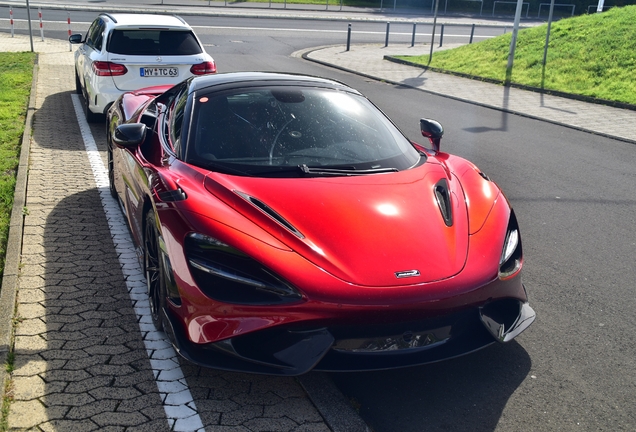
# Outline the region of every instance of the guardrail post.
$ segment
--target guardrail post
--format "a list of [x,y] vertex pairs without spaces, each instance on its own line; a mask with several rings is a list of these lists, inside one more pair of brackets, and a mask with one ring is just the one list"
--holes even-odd
[[13,12],[12,7],[10,7],[9,16],[10,14],[10,19],[11,35],[12,39],[14,36],[14,29]]
[[472,44],[474,35],[475,25],[476,24],[472,24],[471,32],[470,37],[469,44]]
[[442,47],[443,43],[444,28],[444,24],[441,25],[440,38],[440,42],[439,47]]
[[[67,12],[68,33],[69,39],[72,33],[71,28],[71,23],[70,12]],[[72,52],[72,45],[70,42],[70,38],[69,40],[69,51]]]
[[413,47],[415,43],[416,29],[417,23],[413,23],[413,29],[412,34],[411,47]]
[[385,46],[386,47],[388,46],[389,40],[390,22],[387,22],[386,29]]
[[348,26],[347,38],[346,51],[348,51],[350,50],[351,32],[351,23],[349,23]]
[[39,21],[40,33],[41,37],[41,41],[44,41],[43,26],[42,15],[41,8],[38,8]]

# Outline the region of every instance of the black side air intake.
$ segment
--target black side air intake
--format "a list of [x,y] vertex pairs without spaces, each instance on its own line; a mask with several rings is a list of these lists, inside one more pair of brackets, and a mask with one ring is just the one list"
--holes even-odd
[[240,196],[245,200],[257,208],[279,224],[284,227],[296,236],[302,240],[306,237],[290,223],[286,220],[279,214],[266,204],[260,200],[245,193],[236,190],[233,191]]
[[441,179],[435,186],[434,191],[435,195],[440,211],[445,223],[449,228],[453,223],[452,208],[450,194],[448,186],[448,183],[446,179]]

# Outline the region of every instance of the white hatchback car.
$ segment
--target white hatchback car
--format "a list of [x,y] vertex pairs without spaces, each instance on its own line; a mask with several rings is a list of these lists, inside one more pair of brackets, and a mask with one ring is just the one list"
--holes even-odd
[[118,96],[127,91],[157,85],[176,84],[191,76],[216,73],[216,65],[212,57],[208,55],[192,29],[182,18],[172,15],[102,13],[93,21],[84,38],[79,34],[70,35],[69,42],[76,44],[81,44],[75,52],[76,93],[84,95],[86,118],[89,122],[98,121]]

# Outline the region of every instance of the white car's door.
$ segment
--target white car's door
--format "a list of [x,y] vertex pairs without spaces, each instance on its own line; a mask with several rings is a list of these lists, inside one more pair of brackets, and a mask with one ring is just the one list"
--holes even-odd
[[97,77],[93,69],[93,62],[102,60],[102,49],[106,24],[101,18],[97,18],[92,24],[86,36],[84,43],[80,45],[78,50],[80,53],[78,60],[78,69],[81,71],[84,91],[89,99],[89,108],[95,105],[94,97],[99,91],[99,80],[103,77]]

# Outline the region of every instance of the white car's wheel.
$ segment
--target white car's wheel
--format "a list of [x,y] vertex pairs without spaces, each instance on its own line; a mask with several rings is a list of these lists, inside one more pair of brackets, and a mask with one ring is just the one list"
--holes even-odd
[[75,76],[76,94],[82,94],[82,88],[81,83],[78,75],[76,70],[75,72]]
[[84,98],[85,106],[85,117],[87,122],[89,123],[93,123],[97,122],[100,118],[101,116],[98,114],[92,112],[89,107],[89,98],[87,94]]

